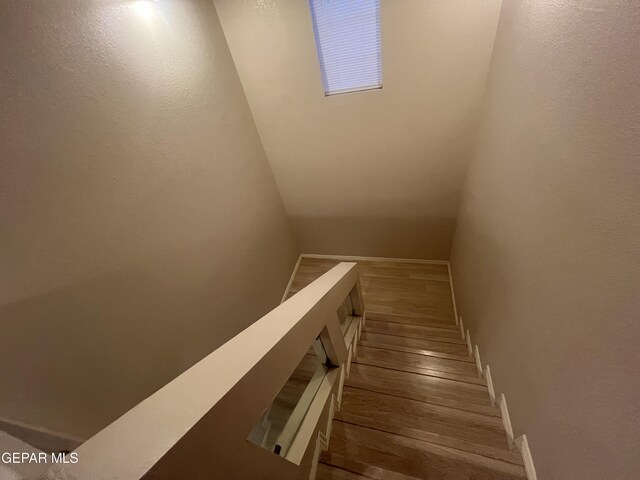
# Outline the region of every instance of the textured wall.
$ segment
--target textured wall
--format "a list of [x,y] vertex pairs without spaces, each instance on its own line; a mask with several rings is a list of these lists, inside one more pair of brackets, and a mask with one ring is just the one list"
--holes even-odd
[[48,1],[7,1],[0,3],[0,81],[2,93],[0,135],[0,416],[84,437],[108,423],[278,304],[295,262],[298,251],[212,2],[206,0],[181,2],[52,0]]
[[448,259],[473,129],[478,114],[493,43],[501,0],[381,0],[383,90],[325,97],[323,87],[308,2],[303,0],[253,1],[215,0],[226,36],[275,177],[304,253],[317,253]]
[[453,277],[461,312],[492,371],[497,391],[505,391],[516,435],[527,433],[540,479],[639,479],[640,412],[639,408],[640,334],[640,61],[640,4],[636,1],[508,1],[504,3],[499,23],[476,151],[468,173],[452,255]]

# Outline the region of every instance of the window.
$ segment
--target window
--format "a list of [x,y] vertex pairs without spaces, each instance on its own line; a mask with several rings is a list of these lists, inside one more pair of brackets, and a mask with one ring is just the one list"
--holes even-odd
[[310,6],[325,92],[328,95],[382,88],[380,17],[379,0],[310,0]]

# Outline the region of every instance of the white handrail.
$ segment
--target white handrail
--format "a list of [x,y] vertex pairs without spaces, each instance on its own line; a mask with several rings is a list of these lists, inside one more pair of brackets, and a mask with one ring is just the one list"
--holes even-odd
[[[52,467],[49,478],[76,480],[137,480],[141,478],[300,478],[301,469],[312,470],[315,445],[311,440],[303,449],[298,463],[293,463],[246,441],[247,435],[285,383],[315,338],[323,331],[330,343],[328,354],[335,365],[342,366],[350,358],[336,313],[338,305],[355,288],[357,295],[356,314],[364,314],[356,263],[341,263],[256,322],[139,404],[76,449],[79,463]],[[313,439],[313,433],[308,431],[297,434],[301,437]],[[296,445],[295,451],[301,452],[301,445]],[[329,409],[316,406],[314,411]]]

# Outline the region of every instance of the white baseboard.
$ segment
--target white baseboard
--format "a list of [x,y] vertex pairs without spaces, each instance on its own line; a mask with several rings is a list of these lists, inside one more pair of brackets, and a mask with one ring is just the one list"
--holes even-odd
[[283,295],[282,299],[280,303],[282,303],[286,300],[287,296],[288,293],[291,287],[300,264],[301,263],[302,255],[299,255],[299,256],[292,273],[286,288]]
[[456,325],[458,325],[458,313],[453,283],[451,270],[449,261],[448,263],[447,261],[447,267],[449,279],[451,293],[454,312],[454,316],[456,321]]
[[49,452],[72,451],[85,441],[77,437],[54,431],[48,429],[5,418],[0,418],[0,429],[10,435],[23,441],[44,452]]
[[502,422],[504,427],[510,449],[514,447],[514,435],[506,402],[506,399],[504,393],[502,393],[499,398],[498,404],[501,412]]
[[491,404],[491,405],[495,407],[496,405],[496,401],[495,390],[493,384],[489,365],[485,365],[485,371],[484,375],[487,383]]
[[357,256],[343,255],[309,254],[301,254],[301,257],[306,258],[331,259],[345,261],[390,261],[402,263],[417,263],[421,264],[444,265],[448,266],[448,261],[444,260],[413,259],[400,258],[380,257]]
[[[470,356],[474,354],[478,374],[481,378],[484,374],[486,381],[492,406],[498,406],[500,410],[503,425],[507,439],[510,448],[517,448],[521,453],[526,474],[527,480],[537,480],[537,476],[533,460],[526,436],[525,434],[515,439],[504,392],[497,399],[496,396],[489,365],[483,370],[480,357],[478,345],[475,345],[475,350],[472,350],[472,344],[469,330],[467,328],[466,333],[467,346]],[[461,316],[458,317],[450,265],[448,265],[449,276],[453,302],[456,315],[456,325],[459,325],[463,333],[464,325]],[[462,337],[465,338],[464,332]]]
[[516,446],[522,455],[527,480],[537,480],[537,476],[531,453],[526,436],[524,434],[514,440]]
[[483,374],[483,370],[480,358],[479,349],[477,344],[476,343],[474,353],[475,359],[478,375],[481,378]]

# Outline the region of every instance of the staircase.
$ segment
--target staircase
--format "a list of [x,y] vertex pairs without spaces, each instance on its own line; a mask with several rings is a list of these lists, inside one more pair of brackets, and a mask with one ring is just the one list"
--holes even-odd
[[[527,479],[520,453],[510,449],[499,411],[491,402],[486,381],[480,375],[455,319],[447,265],[379,260],[352,262],[302,257],[287,295],[288,299],[74,449],[80,462],[47,466],[47,478],[83,480],[119,480],[210,478],[301,480],[354,479],[400,480],[417,479],[478,480]],[[2,468],[0,474],[15,479],[18,472]]]
[[[322,454],[317,472],[317,480],[333,480],[482,479],[526,479],[520,452],[510,449],[498,409],[491,404],[486,381],[478,375],[476,366],[455,320],[447,265],[382,261],[359,261],[362,291],[367,313],[366,321],[344,389],[339,412],[334,416],[328,450]],[[338,264],[339,260],[302,257],[287,297],[293,295]]]

